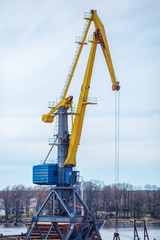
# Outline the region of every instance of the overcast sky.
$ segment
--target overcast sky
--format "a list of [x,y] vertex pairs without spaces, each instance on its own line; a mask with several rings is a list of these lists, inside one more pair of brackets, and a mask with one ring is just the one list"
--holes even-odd
[[[54,101],[60,97],[76,49],[75,36],[81,36],[85,22],[83,18],[83,13],[95,8],[105,28],[116,76],[121,85],[120,96],[120,135],[119,156],[120,162],[119,181],[132,184],[136,186],[144,186],[148,184],[160,186],[160,101],[159,97],[160,81],[160,4],[159,0],[111,0],[64,1],[60,0],[0,0],[0,7],[0,110],[0,188],[21,184],[28,186],[32,185],[32,167],[45,158],[49,149],[48,138],[53,136],[54,124],[44,124],[41,120],[41,115],[48,112],[48,101]],[[96,106],[87,106],[81,140],[77,155],[77,168],[85,180],[96,179],[102,181],[106,184],[111,184],[115,182],[114,149],[114,130],[115,94],[111,88],[111,81],[101,48],[98,45],[89,96],[97,98],[98,102]],[[73,95],[76,103],[83,79],[90,45],[89,43],[84,49],[78,65],[68,94]],[[92,26],[89,35],[93,34],[94,26]]]

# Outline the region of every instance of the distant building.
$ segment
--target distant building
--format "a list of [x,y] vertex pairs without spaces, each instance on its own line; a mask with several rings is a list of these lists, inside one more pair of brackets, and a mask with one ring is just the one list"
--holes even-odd
[[30,212],[34,213],[35,211],[36,213],[37,207],[37,202],[32,202],[30,205]]

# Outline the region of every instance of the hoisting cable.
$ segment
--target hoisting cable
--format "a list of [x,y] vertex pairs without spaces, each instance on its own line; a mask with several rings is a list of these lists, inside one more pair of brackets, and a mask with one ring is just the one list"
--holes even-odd
[[116,186],[118,185],[119,181],[119,96],[120,92],[119,91],[115,91],[115,182]]
[[115,190],[116,210],[116,214],[115,219],[116,217],[115,224],[115,231],[113,240],[115,240],[120,239],[118,231],[118,195],[119,173],[119,91],[115,91]]
[[[129,236],[129,235],[124,233],[120,231],[119,230],[119,235],[120,235],[125,238],[129,239],[134,240],[133,237]],[[114,233],[114,230],[113,230],[106,228],[106,230],[112,233]]]

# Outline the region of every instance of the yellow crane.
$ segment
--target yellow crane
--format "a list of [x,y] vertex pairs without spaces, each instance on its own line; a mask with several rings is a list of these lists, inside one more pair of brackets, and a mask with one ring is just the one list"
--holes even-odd
[[[72,169],[76,164],[76,155],[80,140],[86,107],[87,104],[94,104],[90,102],[88,96],[90,85],[97,44],[100,44],[108,67],[112,83],[112,89],[118,91],[120,88],[119,83],[116,79],[110,53],[104,28],[95,10],[92,10],[89,17],[85,18],[87,23],[83,37],[79,42],[77,54],[73,65],[70,72],[67,84],[60,102],[55,107],[51,107],[50,113],[42,115],[43,122],[52,123],[58,114],[58,133],[56,136],[58,141],[55,140],[43,164],[39,165],[33,167],[33,181],[35,184],[46,185],[55,185],[51,189],[48,195],[39,209],[33,218],[29,229],[26,236],[26,240],[29,240],[35,226],[41,238],[48,239],[52,229],[54,226],[54,231],[59,239],[102,239],[99,232],[105,221],[101,220],[97,221],[87,207],[78,193],[78,189],[75,184],[79,183],[79,172]],[[83,47],[92,21],[94,22],[95,28],[93,35],[92,43],[87,65],[78,103],[76,113],[73,113],[72,106],[73,100],[73,96],[66,97],[76,67]],[[57,163],[47,164],[45,163],[54,145],[58,146],[57,155]],[[48,216],[43,216],[42,211],[47,204],[47,202],[52,203],[52,208]],[[71,108],[72,120],[71,136],[68,132],[68,120],[69,108]],[[38,223],[48,222],[49,226],[48,232],[42,233],[43,229],[40,229]],[[67,224],[65,235],[61,230],[65,231],[63,227],[61,227],[63,224]],[[73,120],[73,114],[75,114],[74,121]],[[113,234],[118,237],[118,233]]]
[[79,99],[75,116],[72,127],[70,139],[69,143],[68,154],[64,162],[64,166],[76,166],[76,155],[80,141],[86,106],[88,104],[93,104],[88,101],[88,96],[90,85],[93,67],[97,45],[99,43],[101,46],[108,68],[112,83],[112,90],[117,92],[120,88],[119,82],[116,79],[114,70],[110,53],[108,44],[107,39],[103,25],[97,14],[96,10],[91,10],[90,16],[85,18],[88,22],[82,41],[77,42],[80,46],[71,72],[61,101],[54,107],[53,107],[49,113],[42,116],[42,121],[50,123],[54,121],[54,118],[58,109],[63,106],[67,108],[72,108],[72,104],[73,98],[72,96],[66,97],[71,81],[79,59],[81,52],[87,36],[91,23],[94,22],[95,30],[93,34],[93,38],[89,57],[84,78]]

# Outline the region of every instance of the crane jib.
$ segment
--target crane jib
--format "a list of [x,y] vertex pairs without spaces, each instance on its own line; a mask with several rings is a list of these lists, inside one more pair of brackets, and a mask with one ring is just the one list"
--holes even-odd
[[[67,109],[71,109],[70,113],[72,116],[72,127],[71,134],[67,136],[68,141],[67,150],[65,150],[65,154],[64,161],[60,164],[66,167],[72,167],[76,165],[76,156],[81,136],[84,119],[86,107],[86,105],[90,104],[96,104],[89,101],[88,98],[89,91],[92,73],[95,57],[96,52],[97,44],[100,43],[109,72],[112,83],[112,91],[119,91],[120,87],[119,83],[116,79],[113,65],[106,35],[104,27],[95,10],[91,10],[90,16],[86,18],[86,24],[84,30],[83,35],[80,39],[80,41],[77,41],[78,45],[73,63],[69,72],[67,81],[64,89],[62,97],[61,95],[61,100],[56,106],[52,107],[49,113],[42,116],[42,120],[49,123],[53,122],[55,118],[60,114],[60,109],[64,108],[68,111]],[[91,22],[94,22],[95,30],[93,34],[93,39],[88,41],[92,43],[92,44],[86,68],[85,75],[83,80],[82,89],[80,94],[76,112],[73,109],[73,96],[66,97],[73,75],[78,63],[78,61],[84,45],[86,44],[86,40],[89,29],[91,25]],[[58,142],[60,143],[54,144],[57,146],[62,143]],[[65,137],[62,138],[65,139]],[[117,139],[116,142],[117,145]]]

